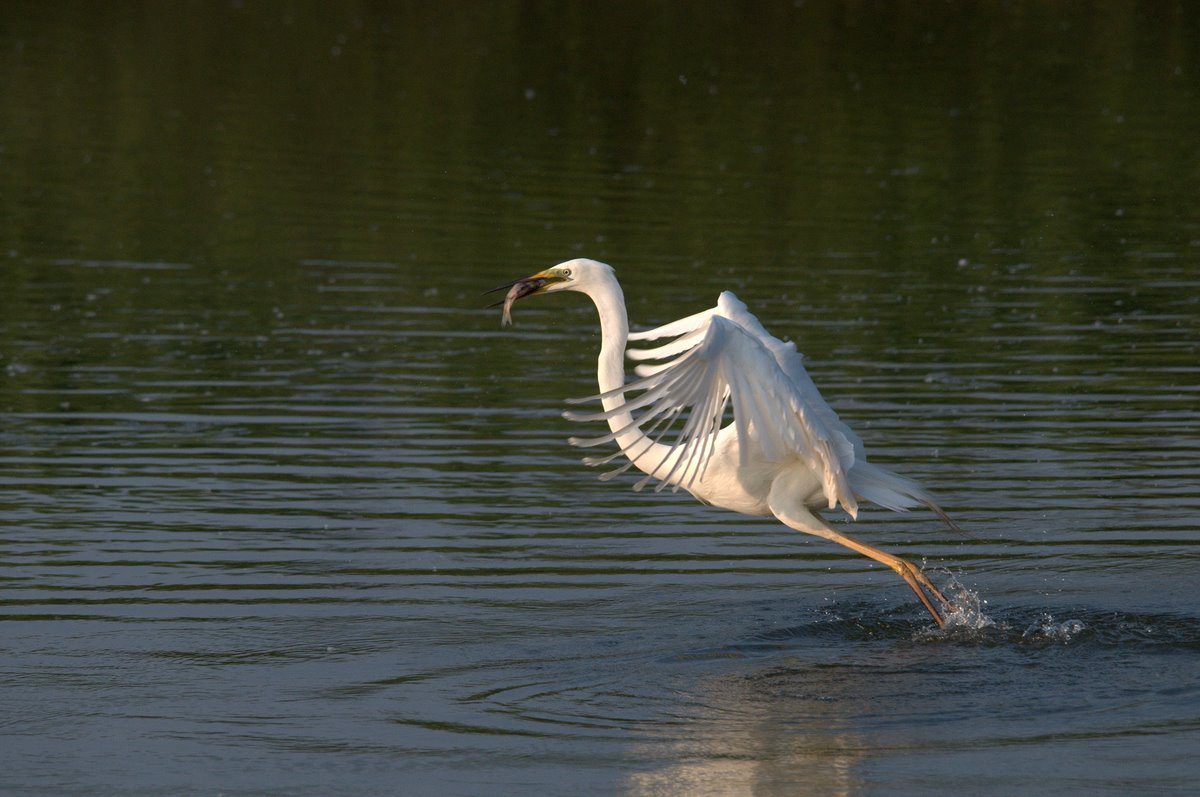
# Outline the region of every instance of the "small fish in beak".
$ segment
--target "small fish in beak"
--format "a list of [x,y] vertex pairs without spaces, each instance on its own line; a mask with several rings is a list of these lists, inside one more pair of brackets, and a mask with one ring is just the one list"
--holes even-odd
[[509,289],[503,301],[490,305],[491,308],[503,304],[502,317],[502,326],[512,325],[511,310],[512,305],[519,299],[537,292],[545,285],[548,280],[540,278],[527,278],[529,279],[518,280],[508,285],[503,285],[489,291],[489,293],[505,289]]

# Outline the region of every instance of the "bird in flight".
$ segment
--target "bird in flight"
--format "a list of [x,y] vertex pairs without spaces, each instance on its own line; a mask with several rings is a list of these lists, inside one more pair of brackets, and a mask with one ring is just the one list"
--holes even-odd
[[[581,292],[594,301],[603,334],[598,363],[599,395],[570,403],[600,402],[600,410],[564,412],[573,421],[606,421],[610,432],[590,438],[570,437],[571,444],[587,448],[615,443],[617,452],[584,458],[588,465],[605,465],[624,456],[625,462],[600,477],[608,479],[633,467],[645,474],[634,489],[657,483],[656,489],[684,489],[704,503],[752,516],[773,516],[792,529],[835,542],[890,567],[905,580],[940,627],[954,607],[917,566],[833,529],[819,513],[840,507],[856,520],[860,500],[900,512],[923,504],[956,531],[957,527],[918,483],[867,461],[863,442],[828,405],[809,376],[794,345],[773,337],[732,292],[722,292],[715,307],[650,330],[631,333],[622,290],[611,265],[588,259],[575,259],[489,291],[508,290],[503,303],[502,324],[511,324],[511,305],[523,297],[566,291]],[[626,382],[624,358],[637,362],[635,380]],[[627,348],[628,342],[652,342],[645,348]],[[723,423],[730,407],[733,422]]]

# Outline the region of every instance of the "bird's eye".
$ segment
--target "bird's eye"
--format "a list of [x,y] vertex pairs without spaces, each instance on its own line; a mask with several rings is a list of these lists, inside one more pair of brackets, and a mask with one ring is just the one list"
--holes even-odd
[[570,277],[572,271],[568,268],[561,270],[561,275],[564,277]]

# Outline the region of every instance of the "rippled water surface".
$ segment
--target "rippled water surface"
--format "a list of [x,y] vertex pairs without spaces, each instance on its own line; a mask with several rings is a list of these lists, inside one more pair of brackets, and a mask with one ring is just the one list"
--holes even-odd
[[[1200,774],[1200,556],[1200,180],[1192,141],[1200,116],[1200,18],[1185,6],[883,7],[829,4],[655,8],[518,3],[431,5],[12,5],[0,34],[0,715],[2,792],[16,794],[840,794],[1189,793]],[[563,399],[595,392],[596,314],[578,295],[522,301],[508,330],[479,292],[577,255],[616,265],[637,327],[707,308],[732,288],[773,332],[796,340],[818,385],[879,461],[924,482],[968,533],[949,532],[930,514],[864,510],[850,532],[922,564],[962,609],[939,631],[894,573],[828,543],[673,495],[599,482],[568,444]]]

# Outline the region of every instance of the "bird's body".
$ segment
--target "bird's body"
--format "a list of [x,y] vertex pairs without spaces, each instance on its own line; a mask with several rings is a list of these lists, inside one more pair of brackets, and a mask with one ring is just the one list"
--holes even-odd
[[[506,321],[513,301],[527,295],[572,289],[590,296],[599,314],[603,341],[598,361],[599,395],[581,401],[599,400],[601,411],[567,411],[567,417],[579,421],[607,420],[610,433],[594,438],[570,438],[573,444],[586,447],[617,443],[617,453],[584,459],[588,464],[601,465],[623,456],[627,461],[602,479],[633,467],[646,474],[636,489],[656,481],[659,488],[685,489],[704,503],[749,515],[774,516],[793,529],[829,539],[885,563],[905,578],[939,625],[944,622],[930,598],[950,607],[936,587],[912,564],[835,531],[817,513],[840,506],[854,518],[863,499],[900,512],[923,504],[949,520],[917,483],[867,461],[863,443],[836,415],[811,381],[794,346],[770,335],[732,292],[721,293],[716,307],[657,328],[630,334],[623,293],[610,265],[577,258],[512,284],[505,306]],[[626,383],[625,357],[642,363],[635,370],[639,378]],[[646,349],[626,349],[629,341],[669,341]],[[732,406],[733,421],[725,425],[726,409]]]

